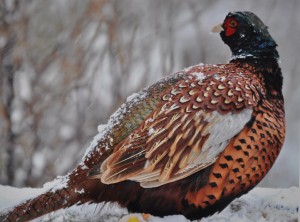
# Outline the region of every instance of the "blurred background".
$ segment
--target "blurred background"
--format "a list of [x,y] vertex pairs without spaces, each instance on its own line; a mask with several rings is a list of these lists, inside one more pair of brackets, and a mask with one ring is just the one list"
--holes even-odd
[[231,55],[229,49],[221,40],[219,35],[209,33],[212,27],[222,22],[228,12],[234,10],[246,10],[254,12],[269,26],[269,31],[277,42],[284,79],[284,87],[287,127],[287,134],[284,147],[275,165],[260,185],[271,187],[287,187],[299,185],[299,149],[300,107],[299,103],[300,87],[300,46],[299,42],[300,26],[300,1],[292,0],[288,2],[277,0],[260,1],[218,0],[214,1],[208,0],[84,0],[3,0],[0,4],[0,145],[0,184],[20,187],[27,186],[39,186],[57,176],[66,174],[79,162],[92,139],[97,133],[97,125],[105,123],[118,106],[125,101],[127,96],[153,83],[163,76],[197,63],[227,63]]

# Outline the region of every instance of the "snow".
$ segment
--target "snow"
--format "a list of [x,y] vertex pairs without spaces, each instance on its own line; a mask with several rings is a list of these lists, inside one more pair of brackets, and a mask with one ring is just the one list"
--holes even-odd
[[84,194],[85,192],[85,190],[83,188],[79,190],[75,189],[75,193]]
[[65,187],[67,187],[67,182],[68,184],[69,179],[68,175],[64,176],[58,176],[57,178],[50,182],[44,184],[43,189],[46,190],[50,190],[50,188],[52,192],[56,192],[54,191],[61,189]]
[[142,99],[146,98],[146,94],[139,95],[141,94],[138,93],[135,93],[131,94],[131,95],[127,97],[126,102],[130,102],[135,100],[139,98],[143,98]]
[[7,186],[0,185],[0,212],[10,208],[19,203],[22,203],[31,198],[33,198],[37,196],[50,190],[54,192],[55,191],[62,188],[67,186],[68,178],[68,176],[60,176],[62,177],[58,177],[52,181],[44,184],[45,185],[41,188],[18,188]]
[[222,82],[224,82],[226,80],[226,76],[221,76],[217,73],[216,73],[213,75],[214,79],[221,81]]
[[154,128],[150,128],[148,132],[149,137],[150,135],[154,134],[155,131]]
[[195,67],[201,66],[205,66],[205,64],[203,63],[199,63],[199,64],[188,67],[184,68],[184,72],[188,72]]
[[[234,201],[220,213],[216,213],[210,217],[202,218],[199,222],[239,222],[241,221],[246,222],[251,221],[264,222],[271,221],[269,222],[298,221],[299,197],[299,187],[294,187],[283,189],[264,188],[256,187],[247,194]],[[51,221],[55,222],[64,221],[89,221],[126,222],[134,216],[138,218],[140,222],[145,222],[141,214],[128,214],[127,210],[119,207],[115,204],[107,203],[109,204],[89,204],[74,206],[54,212],[34,220],[36,222]],[[0,186],[0,212],[5,210],[7,208],[24,201],[25,199],[33,197],[40,194],[50,187],[51,187],[59,181],[55,181],[47,184],[45,184],[43,188],[17,188],[6,186]],[[174,221],[179,222],[189,222],[186,218],[181,215],[174,215],[161,218],[152,216],[146,221],[151,222],[170,222]]]
[[255,56],[249,53],[245,54],[246,53],[242,53],[238,55],[232,55],[231,60],[239,59],[243,59],[247,57],[257,58]]
[[196,80],[200,80],[200,81],[206,78],[205,74],[204,74],[200,72],[195,72],[191,74],[194,75],[196,79]]

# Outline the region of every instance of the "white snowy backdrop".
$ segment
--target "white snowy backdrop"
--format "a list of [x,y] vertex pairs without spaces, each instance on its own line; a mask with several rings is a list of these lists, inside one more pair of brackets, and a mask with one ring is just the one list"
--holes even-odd
[[[218,35],[210,33],[211,27],[221,22],[230,10],[248,10],[256,13],[269,27],[270,32],[278,44],[284,78],[284,92],[286,105],[287,134],[284,148],[275,165],[260,186],[278,188],[288,188],[292,186],[299,186],[299,141],[300,111],[299,101],[300,87],[299,39],[300,27],[300,0],[291,0],[287,2],[278,0],[258,1],[221,0],[217,1],[205,0],[85,0],[5,0],[0,3],[0,164],[0,184],[21,187],[40,187],[58,175],[64,175],[78,163],[92,139],[97,132],[97,125],[105,123],[112,112],[131,94],[156,81],[162,76],[198,63],[226,63],[230,58],[230,51],[223,43]],[[4,190],[3,185],[0,189],[0,200]]]

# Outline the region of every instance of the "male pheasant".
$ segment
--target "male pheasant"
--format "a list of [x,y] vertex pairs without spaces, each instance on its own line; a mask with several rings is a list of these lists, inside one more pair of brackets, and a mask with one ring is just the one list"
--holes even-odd
[[181,214],[190,219],[198,219],[223,209],[235,198],[249,191],[266,175],[280,152],[285,136],[284,102],[282,92],[282,76],[278,61],[277,45],[270,35],[262,21],[252,12],[232,12],[227,15],[222,25],[213,29],[220,32],[221,38],[231,49],[233,56],[229,64],[205,65],[193,66],[166,77],[135,95],[131,100],[124,103],[101,129],[101,133],[95,137],[90,149],[76,169],[69,174],[61,178],[62,182],[45,193],[19,205],[2,215],[3,219],[10,221],[26,221],[50,212],[76,204],[82,204],[88,202],[116,202],[132,212],[141,212],[161,216],[175,214]]

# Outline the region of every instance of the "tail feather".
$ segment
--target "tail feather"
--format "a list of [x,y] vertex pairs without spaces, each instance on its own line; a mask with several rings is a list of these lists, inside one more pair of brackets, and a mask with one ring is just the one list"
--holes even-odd
[[26,221],[31,220],[51,212],[77,204],[82,204],[86,202],[91,201],[90,200],[84,191],[76,186],[64,186],[59,188],[52,188],[46,192],[41,194],[34,198],[28,200],[18,205],[13,207],[2,215],[0,217],[1,221]]
[[89,171],[93,175],[93,170],[97,171],[94,162],[102,162],[106,156],[99,154],[98,150],[94,149],[89,156],[90,157],[85,159],[83,164],[79,164],[78,167],[66,176],[60,177],[52,182],[44,185],[46,191],[36,197],[28,199],[28,200],[17,205],[4,212],[0,212],[0,221],[19,221],[19,222],[31,220],[60,209],[69,207],[76,204],[78,205],[90,202],[96,202],[111,201],[112,198],[110,194],[103,195],[106,190],[107,185],[102,184],[100,179],[96,180],[89,176]]

